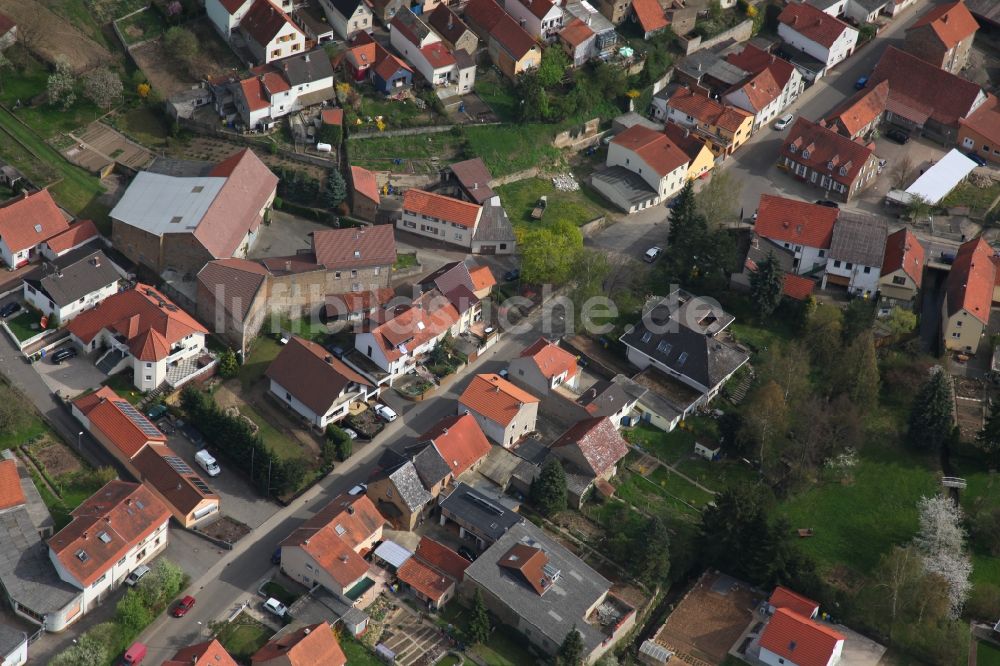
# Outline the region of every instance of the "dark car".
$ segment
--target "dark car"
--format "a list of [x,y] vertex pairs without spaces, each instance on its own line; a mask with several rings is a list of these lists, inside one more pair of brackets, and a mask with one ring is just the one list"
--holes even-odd
[[865,75],[858,78],[854,85],[855,89],[858,90],[865,88],[868,82],[868,77],[869,76]]
[[188,595],[182,598],[172,612],[173,617],[181,617],[188,613],[195,604],[196,600],[193,596]]
[[147,414],[147,418],[152,421],[154,421],[162,416],[167,413],[168,409],[165,403],[159,403],[150,408]]
[[517,281],[520,277],[520,273],[519,269],[513,269],[504,273],[503,278],[504,281],[508,282]]
[[199,431],[190,425],[189,425],[184,428],[184,432],[189,441],[197,447],[201,447],[205,442],[204,437]]
[[50,358],[53,364],[59,364],[66,360],[77,356],[78,352],[76,348],[72,347],[64,347],[53,353]]
[[830,200],[817,200],[815,204],[819,205],[832,208],[839,208],[839,204],[837,202]]
[[465,559],[470,562],[474,562],[477,558],[477,556],[471,549],[466,546],[461,546],[457,551],[459,555]]
[[272,554],[271,559],[271,563],[274,565],[279,565],[281,562],[281,547],[279,546]]
[[12,302],[3,306],[0,310],[0,318],[6,318],[20,311],[23,308],[19,302]]
[[910,134],[903,130],[896,128],[888,130],[884,135],[891,140],[901,145],[906,144],[910,139]]
[[965,154],[969,159],[976,163],[978,166],[982,167],[987,165],[987,161],[976,153],[969,152]]

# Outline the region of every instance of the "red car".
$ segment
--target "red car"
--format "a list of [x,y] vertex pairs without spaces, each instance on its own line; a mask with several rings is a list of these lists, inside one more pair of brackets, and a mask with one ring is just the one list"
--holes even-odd
[[194,606],[196,601],[193,596],[188,595],[183,598],[180,601],[174,609],[172,613],[174,617],[182,617]]

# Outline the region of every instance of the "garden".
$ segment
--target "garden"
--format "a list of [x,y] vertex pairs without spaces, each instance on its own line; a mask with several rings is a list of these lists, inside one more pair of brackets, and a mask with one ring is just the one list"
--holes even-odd
[[[557,190],[549,178],[536,177],[522,180],[498,187],[497,191],[515,227],[526,226],[550,226],[560,221],[566,221],[575,226],[580,226],[597,218],[606,215],[609,211],[586,194],[583,189],[570,192]],[[531,212],[542,195],[548,199],[541,221],[531,219]]]
[[[514,630],[506,625],[498,624],[489,635],[488,640],[483,643],[469,646],[467,650],[478,663],[483,663],[489,666],[520,666],[537,662],[535,656],[527,650],[525,639]],[[448,633],[468,645],[471,613],[470,609],[454,599],[441,611],[436,622]]]
[[234,659],[242,663],[249,663],[251,658],[270,638],[275,632],[244,611],[215,634],[217,639]]

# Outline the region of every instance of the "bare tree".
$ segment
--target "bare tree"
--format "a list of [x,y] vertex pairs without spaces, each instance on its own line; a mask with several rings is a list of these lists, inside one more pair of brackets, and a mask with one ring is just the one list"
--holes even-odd
[[890,175],[892,187],[899,189],[907,186],[914,170],[914,165],[912,159],[907,155],[903,155],[891,170]]

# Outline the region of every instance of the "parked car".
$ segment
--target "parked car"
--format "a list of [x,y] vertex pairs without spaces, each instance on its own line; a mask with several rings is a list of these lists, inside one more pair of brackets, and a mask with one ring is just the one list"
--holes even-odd
[[462,546],[457,550],[458,554],[469,562],[473,562],[477,559],[477,555],[470,548],[466,546]]
[[941,262],[948,265],[953,264],[956,258],[956,254],[952,252],[941,252]]
[[[196,446],[200,447],[204,445],[204,436],[195,428],[189,425],[184,430],[186,437]],[[182,424],[178,424],[179,428]]]
[[0,318],[6,318],[22,310],[22,305],[18,302],[12,302],[3,306],[0,310]]
[[284,618],[287,613],[287,607],[275,598],[268,598],[263,604],[264,609],[280,618]]
[[979,166],[982,167],[987,165],[987,161],[982,157],[976,153],[972,152],[965,153],[965,155]]
[[518,280],[520,277],[520,273],[519,269],[515,269],[505,272],[502,279],[506,282],[510,282]]
[[497,373],[500,377],[504,379],[508,379],[509,375],[509,372],[507,368],[502,368]]
[[815,204],[819,205],[832,208],[839,208],[839,203],[831,200],[817,200]]
[[281,548],[279,545],[272,554],[271,559],[271,563],[274,565],[279,565],[281,562]]
[[365,493],[367,489],[367,485],[363,483],[355,486],[348,492],[349,495],[356,496]]
[[888,130],[884,135],[891,140],[901,145],[905,145],[910,139],[910,134],[902,129],[895,128]]
[[150,568],[146,565],[141,565],[132,571],[124,581],[127,586],[135,586],[146,575],[150,572]]
[[342,430],[347,437],[351,440],[356,440],[358,437],[358,433],[354,430],[350,428],[343,428]]
[[783,130],[789,126],[792,122],[794,118],[794,114],[786,114],[775,121],[773,126],[775,130]]
[[195,604],[195,597],[188,595],[181,599],[179,603],[175,606],[172,612],[173,617],[179,617],[185,616]]
[[651,263],[655,262],[662,252],[661,248],[657,246],[653,246],[646,251],[644,255],[644,259],[647,263]]
[[160,403],[153,406],[147,413],[147,417],[152,421],[154,421],[162,416],[167,413],[168,409],[164,403]]
[[393,422],[397,417],[396,412],[386,405],[381,404],[377,404],[374,409],[375,413],[386,422]]
[[856,90],[860,90],[866,87],[869,79],[868,75],[864,75],[859,77],[855,83],[854,86]]
[[52,354],[50,358],[53,364],[59,364],[66,360],[77,356],[79,351],[74,347],[63,347]]
[[139,642],[135,642],[126,650],[119,662],[120,666],[136,666],[141,663],[145,659],[147,651],[147,646]]
[[206,449],[201,449],[195,455],[195,459],[198,465],[207,473],[212,477],[218,476],[221,472],[221,469],[216,460]]

